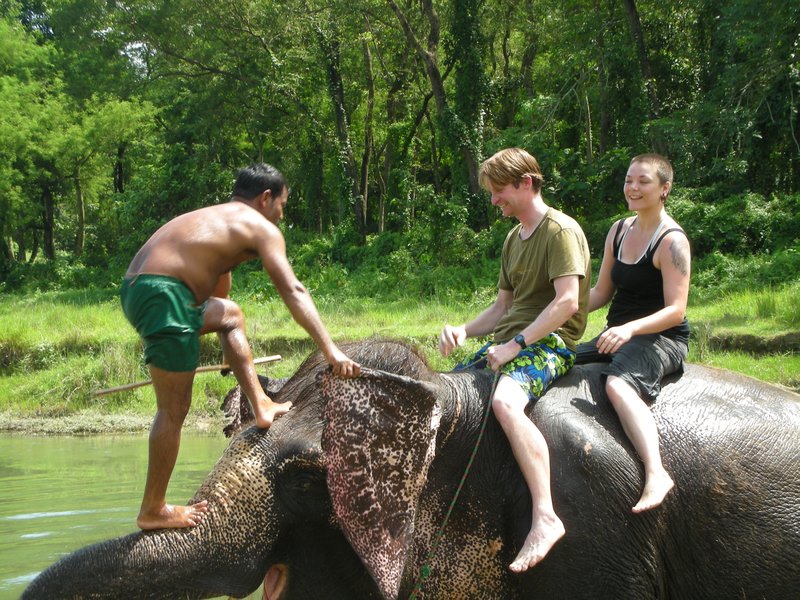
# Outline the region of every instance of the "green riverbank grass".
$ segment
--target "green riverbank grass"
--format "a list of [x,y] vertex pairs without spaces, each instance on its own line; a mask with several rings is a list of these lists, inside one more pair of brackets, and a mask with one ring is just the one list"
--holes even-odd
[[[22,297],[7,295],[0,298],[0,430],[9,430],[23,419],[85,420],[71,428],[75,431],[94,431],[93,424],[110,415],[125,415],[146,428],[156,405],[151,386],[95,397],[92,392],[149,378],[142,361],[140,340],[125,319],[113,292],[78,292],[45,293]],[[691,303],[688,315],[695,331],[689,360],[745,373],[750,376],[800,390],[800,354],[797,347],[769,352],[728,351],[717,346],[721,338],[793,339],[800,336],[798,298],[800,283]],[[340,342],[375,336],[402,339],[419,347],[434,369],[447,370],[476,344],[458,350],[450,357],[442,358],[437,351],[438,336],[444,323],[458,324],[473,317],[493,300],[493,290],[481,290],[465,301],[410,298],[391,301],[369,298],[316,298],[317,306],[333,338]],[[314,347],[278,298],[258,302],[246,298],[239,300],[248,319],[248,333],[255,356],[280,354],[283,360],[258,369],[260,373],[279,378],[291,375]],[[207,373],[196,376],[191,417],[199,422],[219,418],[219,406],[226,393],[236,384],[234,378]],[[223,362],[217,338],[206,335],[201,345],[201,365]],[[604,310],[591,313],[585,339],[601,331],[604,323]],[[130,427],[130,423],[109,425],[113,429]]]
[[717,298],[690,300],[690,316],[705,324],[718,334],[731,333],[746,335],[757,335],[771,337],[800,331],[800,281],[782,286],[727,294]]

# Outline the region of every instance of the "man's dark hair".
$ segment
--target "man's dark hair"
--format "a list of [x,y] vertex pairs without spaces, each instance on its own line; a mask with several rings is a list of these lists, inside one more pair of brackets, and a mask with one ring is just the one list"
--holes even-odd
[[233,187],[232,196],[238,196],[250,200],[267,190],[270,190],[273,198],[278,197],[283,191],[286,186],[286,182],[283,174],[274,167],[264,163],[255,163],[239,170]]

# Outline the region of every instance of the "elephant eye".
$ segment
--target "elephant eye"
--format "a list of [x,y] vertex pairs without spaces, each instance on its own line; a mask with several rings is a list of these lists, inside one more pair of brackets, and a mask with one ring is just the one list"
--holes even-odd
[[300,493],[309,492],[313,490],[319,478],[316,474],[306,472],[304,473],[298,473],[287,482],[286,487],[295,493]]
[[330,498],[327,488],[324,469],[317,465],[299,464],[295,463],[284,466],[276,481],[276,499],[287,512],[306,517],[310,515],[318,515],[324,519],[331,508]]

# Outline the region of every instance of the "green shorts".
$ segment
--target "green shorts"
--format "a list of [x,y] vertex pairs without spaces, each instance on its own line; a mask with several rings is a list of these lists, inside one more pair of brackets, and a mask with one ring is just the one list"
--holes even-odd
[[198,364],[199,352],[199,333],[203,325],[205,304],[198,306],[191,290],[181,281],[170,276],[143,274],[123,281],[120,292],[121,303],[125,316],[134,327],[144,342],[145,363],[170,372],[194,371]]

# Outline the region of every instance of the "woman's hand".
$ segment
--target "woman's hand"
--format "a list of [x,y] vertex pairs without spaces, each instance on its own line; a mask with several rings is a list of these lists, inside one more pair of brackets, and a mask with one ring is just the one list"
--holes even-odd
[[599,338],[596,345],[600,354],[610,354],[618,351],[620,347],[631,339],[634,336],[633,329],[627,324],[619,326],[611,327],[602,333]]

